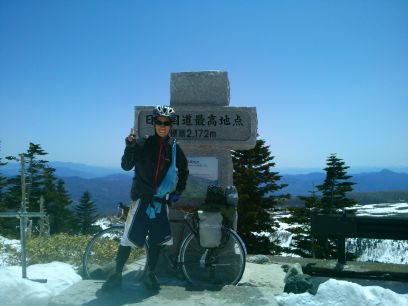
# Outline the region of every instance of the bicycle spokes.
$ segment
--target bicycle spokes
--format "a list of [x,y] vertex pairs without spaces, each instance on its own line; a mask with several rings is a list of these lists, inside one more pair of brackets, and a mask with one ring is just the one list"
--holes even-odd
[[[105,280],[111,273],[115,271],[116,263],[116,257],[121,238],[123,234],[124,226],[113,226],[96,234],[87,245],[83,258],[83,265],[84,277],[88,279],[94,279]],[[146,248],[132,248],[128,261],[124,268],[124,273],[132,272],[137,279],[139,279],[144,275],[147,255]]]
[[236,236],[234,236],[233,232],[228,230],[226,233],[227,237],[219,247],[213,248],[202,248],[197,235],[192,234],[188,236],[180,251],[180,258],[183,270],[189,282],[200,286],[236,284],[242,276],[245,266],[245,259],[246,255],[244,247]]

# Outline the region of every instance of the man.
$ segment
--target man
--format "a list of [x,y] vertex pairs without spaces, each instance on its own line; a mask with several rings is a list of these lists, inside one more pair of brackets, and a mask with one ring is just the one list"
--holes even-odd
[[174,140],[172,141],[169,136],[171,128],[176,116],[173,108],[166,105],[160,105],[155,107],[153,111],[154,127],[155,134],[143,139],[137,139],[137,135],[133,134],[133,128],[126,140],[126,146],[122,158],[121,165],[124,170],[128,171],[134,168],[135,173],[131,190],[131,197],[132,201],[126,222],[124,234],[121,240],[116,259],[116,272],[110,276],[102,286],[102,290],[121,288],[123,268],[130,254],[131,246],[143,247],[148,234],[149,237],[148,263],[147,272],[143,280],[146,288],[152,290],[161,289],[154,272],[162,245],[171,239],[170,225],[167,214],[166,198],[169,194],[171,202],[177,202],[185,188],[188,175],[188,164],[184,153]]

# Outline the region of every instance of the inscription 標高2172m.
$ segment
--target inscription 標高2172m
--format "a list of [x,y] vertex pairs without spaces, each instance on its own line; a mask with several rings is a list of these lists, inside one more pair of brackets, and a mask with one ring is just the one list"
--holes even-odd
[[[211,140],[233,140],[243,141],[248,140],[251,136],[251,117],[248,111],[228,108],[230,109],[219,110],[191,111],[176,110],[177,115],[172,127],[171,136],[181,140],[198,140],[202,141]],[[143,110],[139,112],[138,121],[139,135],[144,135],[151,134],[154,122],[150,111]]]
[[217,132],[213,130],[207,129],[183,129],[173,128],[171,131],[171,136],[175,138],[202,138],[200,139],[213,138],[211,139],[217,138]]

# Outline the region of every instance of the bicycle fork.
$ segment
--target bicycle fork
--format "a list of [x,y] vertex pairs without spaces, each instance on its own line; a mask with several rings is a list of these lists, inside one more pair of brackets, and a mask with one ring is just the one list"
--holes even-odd
[[200,260],[200,268],[204,269],[206,265],[206,258],[209,250],[207,248],[201,257]]

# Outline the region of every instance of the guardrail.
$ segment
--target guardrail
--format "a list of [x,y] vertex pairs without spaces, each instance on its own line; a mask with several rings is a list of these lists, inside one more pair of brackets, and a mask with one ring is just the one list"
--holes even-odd
[[346,259],[345,238],[363,238],[380,239],[403,240],[408,240],[408,219],[399,217],[367,217],[363,216],[337,215],[331,214],[329,215],[314,213],[311,219],[311,233],[313,238],[324,237],[329,237],[337,239],[337,247],[338,261],[341,265],[346,263]]

